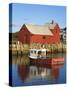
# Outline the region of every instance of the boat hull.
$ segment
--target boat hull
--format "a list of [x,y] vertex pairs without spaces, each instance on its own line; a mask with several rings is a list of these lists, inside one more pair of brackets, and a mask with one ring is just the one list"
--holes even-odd
[[48,64],[48,65],[52,64],[56,65],[57,64],[64,64],[64,58],[59,58],[47,59],[34,59],[30,58],[30,62],[31,64],[44,65]]
[[48,57],[47,56],[43,57],[38,57],[36,56],[32,57],[34,56],[29,56],[30,59],[34,60],[43,59],[47,59]]

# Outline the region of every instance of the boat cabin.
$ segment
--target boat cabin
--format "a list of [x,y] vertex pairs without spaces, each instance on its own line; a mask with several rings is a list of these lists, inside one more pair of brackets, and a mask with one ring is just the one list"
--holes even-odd
[[29,57],[31,58],[35,58],[35,59],[39,58],[43,58],[46,57],[47,51],[47,49],[30,49]]

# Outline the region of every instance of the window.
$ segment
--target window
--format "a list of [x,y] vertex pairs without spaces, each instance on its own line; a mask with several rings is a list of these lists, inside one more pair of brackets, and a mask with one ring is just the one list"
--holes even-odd
[[33,53],[33,51],[30,52]]
[[43,36],[43,40],[44,39],[47,37]]
[[33,52],[36,54],[36,51]]

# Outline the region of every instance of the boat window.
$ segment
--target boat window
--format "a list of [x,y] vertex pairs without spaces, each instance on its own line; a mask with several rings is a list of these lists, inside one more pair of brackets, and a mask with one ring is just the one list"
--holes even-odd
[[36,54],[36,51],[33,52]]
[[38,50],[38,54],[41,54],[43,52],[39,51]]
[[33,51],[30,52],[33,53]]

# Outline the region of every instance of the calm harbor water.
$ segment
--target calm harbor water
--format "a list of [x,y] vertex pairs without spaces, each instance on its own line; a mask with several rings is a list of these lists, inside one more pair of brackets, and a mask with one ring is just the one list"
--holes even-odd
[[26,86],[30,85],[28,86],[33,85],[40,85],[55,84],[59,84],[67,82],[66,81],[66,58],[65,54],[54,54],[49,56],[52,58],[64,58],[64,64],[56,65],[52,65],[48,66],[50,65],[46,66],[47,65],[43,66],[45,65],[40,66],[35,63],[35,65],[32,65],[30,61],[30,57],[29,59],[28,55],[17,56],[13,56],[12,59],[12,85],[15,86]]

